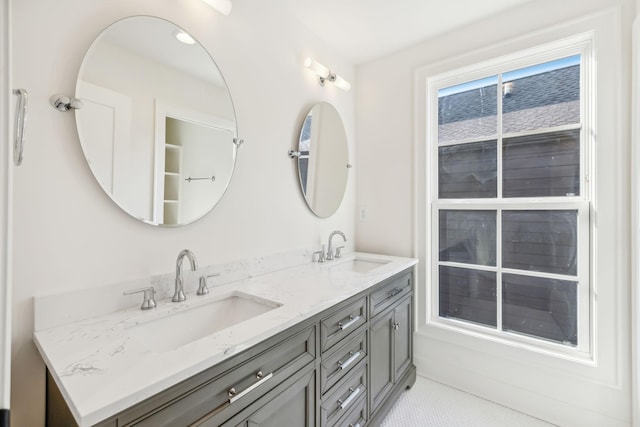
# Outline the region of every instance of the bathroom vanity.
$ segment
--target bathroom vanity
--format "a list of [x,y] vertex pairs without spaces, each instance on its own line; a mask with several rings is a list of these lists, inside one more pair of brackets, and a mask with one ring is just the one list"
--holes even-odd
[[[150,426],[200,425],[205,426],[271,425],[284,426],[362,426],[379,424],[399,394],[416,380],[412,359],[413,303],[413,259],[357,253],[326,263],[310,262],[214,287],[208,296],[200,297],[188,292],[186,302],[176,304],[163,299],[154,310],[128,309],[35,331],[35,341],[47,365],[47,425]],[[215,310],[226,316],[242,316],[234,320],[218,320],[210,317]],[[198,323],[208,324],[215,329],[200,329]],[[47,312],[46,303],[35,304]],[[212,324],[223,322],[217,329]]]

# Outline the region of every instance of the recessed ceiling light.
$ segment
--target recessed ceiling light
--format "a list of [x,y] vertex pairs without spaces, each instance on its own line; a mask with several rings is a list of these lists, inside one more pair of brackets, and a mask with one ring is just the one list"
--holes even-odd
[[191,45],[195,44],[195,41],[192,36],[191,36],[187,33],[183,31],[179,31],[174,34],[176,38],[176,39],[185,44]]

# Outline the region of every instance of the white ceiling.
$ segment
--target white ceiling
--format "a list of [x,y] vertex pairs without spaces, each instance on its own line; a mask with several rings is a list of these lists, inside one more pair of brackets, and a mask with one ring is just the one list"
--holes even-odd
[[175,38],[175,34],[181,29],[174,24],[159,18],[143,16],[138,16],[119,20],[102,33],[100,40],[116,45],[123,49],[128,50],[139,56],[192,75],[208,83],[221,87],[227,87],[221,75],[210,55],[199,43],[188,45],[181,43]]
[[532,0],[286,0],[288,8],[300,21],[337,51],[356,64],[368,61],[385,55],[438,35]]
[[[273,7],[283,7],[338,53],[357,64],[383,56],[414,44],[532,0],[280,0],[273,3]],[[216,85],[224,86],[218,69],[212,69],[212,63],[208,53],[198,45],[185,46],[172,37],[177,27],[163,20],[138,17],[133,20],[124,19],[111,26],[104,34],[113,43],[165,64],[191,73]]]

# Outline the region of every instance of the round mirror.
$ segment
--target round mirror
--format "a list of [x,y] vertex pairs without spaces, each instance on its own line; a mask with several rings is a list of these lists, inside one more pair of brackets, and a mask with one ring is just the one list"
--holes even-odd
[[83,151],[92,172],[106,193],[127,213],[144,222],[155,225],[184,225],[199,219],[211,211],[226,191],[232,175],[238,150],[236,120],[231,97],[223,77],[208,52],[186,32],[171,22],[150,16],[135,16],[120,20],[107,28],[96,38],[84,58],[77,79],[76,96],[83,104],[76,112],[77,129]]
[[313,213],[319,217],[324,218],[331,216],[338,209],[344,196],[347,182],[349,164],[347,140],[346,133],[340,115],[332,105],[327,103],[318,103],[311,108],[304,120],[301,130],[298,145],[297,159],[300,185],[307,204]]

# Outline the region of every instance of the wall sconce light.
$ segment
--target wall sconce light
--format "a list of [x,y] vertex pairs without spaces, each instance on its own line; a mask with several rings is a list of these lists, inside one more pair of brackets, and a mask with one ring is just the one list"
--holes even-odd
[[231,13],[232,5],[231,0],[201,0],[222,14],[227,16]]
[[341,77],[334,73],[327,67],[310,58],[307,58],[304,63],[305,67],[313,71],[317,74],[320,85],[324,86],[325,81],[331,82],[337,87],[343,90],[348,91],[351,86],[348,82]]

